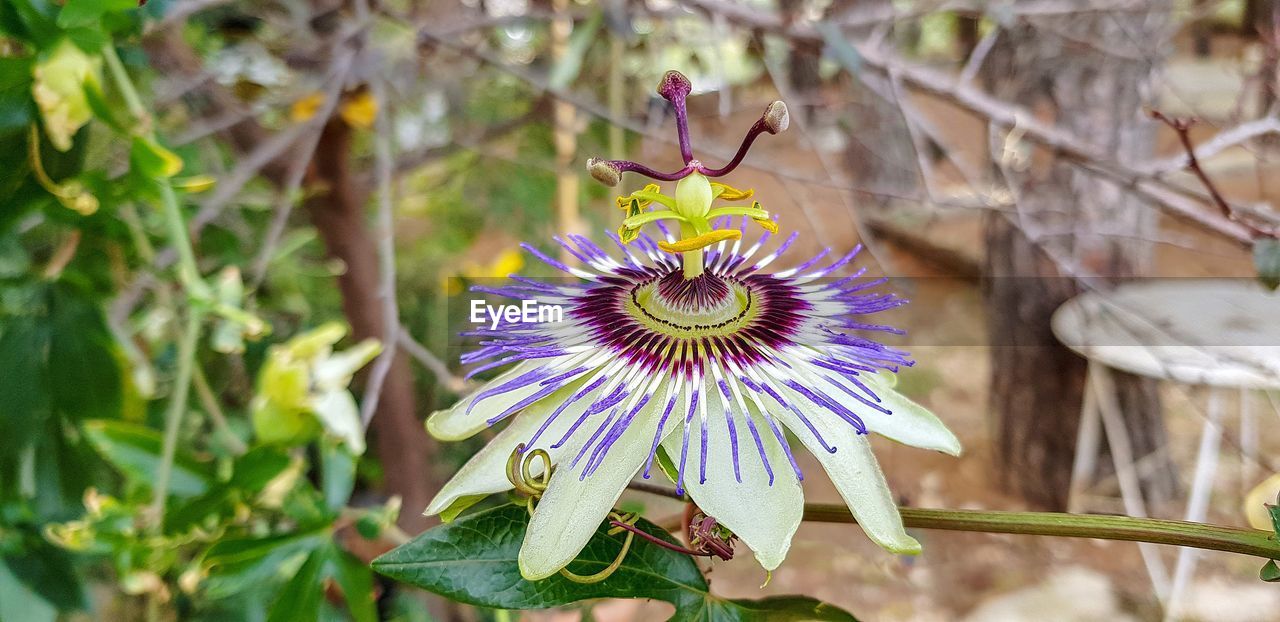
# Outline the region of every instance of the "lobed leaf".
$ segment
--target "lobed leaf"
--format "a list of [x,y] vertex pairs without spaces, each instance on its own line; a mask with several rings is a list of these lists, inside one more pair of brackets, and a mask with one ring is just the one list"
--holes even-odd
[[[533,609],[555,607],[593,598],[650,598],[669,602],[676,607],[675,621],[715,620],[734,621],[763,620],[855,620],[848,613],[813,598],[788,596],[769,598],[757,601],[721,599],[710,594],[708,585],[693,558],[655,545],[637,536],[618,570],[601,582],[590,584],[576,583],[558,575],[535,582],[525,580],[518,571],[517,557],[530,518],[524,506],[507,505],[469,515],[425,532],[412,541],[374,560],[373,569],[384,575],[464,603],[498,609]],[[625,534],[610,536],[604,524],[568,569],[580,575],[596,573],[610,564],[620,550]],[[662,540],[675,543],[671,536],[654,524],[642,519],[635,526]]]

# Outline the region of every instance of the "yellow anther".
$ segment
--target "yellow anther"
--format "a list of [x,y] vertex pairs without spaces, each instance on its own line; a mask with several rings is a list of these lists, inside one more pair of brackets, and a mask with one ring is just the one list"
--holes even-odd
[[778,233],[779,229],[777,222],[769,219],[753,218],[752,220],[766,230],[773,234]]
[[664,251],[672,253],[682,253],[697,250],[725,240],[741,238],[741,231],[734,229],[718,229],[690,238],[682,239],[672,243],[659,242],[659,247]]
[[721,200],[731,201],[744,200],[751,197],[754,193],[753,189],[740,190],[724,184],[712,181],[711,186],[715,197]]
[[630,228],[625,225],[621,225],[618,231],[618,236],[623,244],[628,244],[638,238],[639,234],[639,228]]
[[619,209],[625,210],[629,210],[632,201],[639,201],[638,207],[642,210],[648,207],[654,200],[650,198],[644,198],[644,195],[656,195],[661,194],[661,189],[659,185],[650,183],[640,190],[626,196],[617,196],[616,203]]

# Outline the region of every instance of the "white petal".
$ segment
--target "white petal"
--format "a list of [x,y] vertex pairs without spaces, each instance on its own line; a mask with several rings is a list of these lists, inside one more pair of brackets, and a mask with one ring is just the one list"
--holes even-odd
[[308,404],[328,432],[343,439],[354,454],[361,455],[365,451],[364,430],[360,419],[358,406],[349,391],[344,387],[323,392],[310,397]]
[[429,433],[440,440],[453,441],[465,439],[489,427],[488,420],[544,388],[538,381],[507,392],[488,396],[471,408],[477,397],[487,390],[498,387],[525,374],[558,361],[558,359],[524,361],[485,384],[447,409],[435,412],[428,418],[426,426]]
[[796,436],[820,462],[865,533],[875,542],[891,552],[903,554],[914,554],[920,551],[919,543],[906,534],[893,496],[877,463],[866,436],[857,434],[851,425],[825,409],[804,410],[805,414],[822,434],[827,443],[837,449],[835,453],[828,452],[801,421],[792,413],[779,407],[771,410]]
[[[783,450],[763,418],[750,405],[752,419],[760,436],[774,477],[772,484],[741,410],[733,406],[739,468],[742,482],[736,480],[732,456],[733,446],[721,401],[713,400],[708,406],[706,483],[700,483],[701,427],[696,415],[690,428],[689,453],[685,470],[684,485],[691,497],[704,512],[735,533],[754,554],[761,566],[768,570],[776,569],[786,556],[803,514],[803,494],[801,486]],[[677,429],[662,442],[668,456],[678,457],[682,449],[682,435]]]
[[[424,511],[426,515],[436,514],[447,508],[460,497],[506,491],[513,487],[506,474],[506,463],[517,444],[528,443],[542,425],[575,391],[566,387],[527,408],[468,461],[441,490]],[[542,448],[550,454],[553,464],[569,451],[577,451],[580,444],[569,442],[560,447],[552,447],[573,425],[581,415],[601,394],[601,389],[587,393],[558,413],[530,448]],[[543,463],[540,458],[532,463],[532,475],[541,474]],[[587,427],[590,423],[585,423],[580,427]]]
[[313,370],[313,382],[318,386],[324,388],[346,388],[350,383],[353,375],[361,368],[376,357],[381,352],[382,346],[376,339],[369,338],[362,341],[349,349],[319,359],[315,362]]
[[[893,390],[896,376],[883,374],[863,374],[857,378],[880,398],[878,405],[892,412],[886,414],[853,398],[825,378],[835,381],[847,390],[870,400],[866,393],[840,374],[816,367],[795,357],[787,357],[793,372],[803,376],[799,381],[834,399],[858,415],[868,430],[900,443],[915,447],[943,452],[955,456],[961,455],[961,448],[958,439],[932,412]],[[826,409],[778,383],[773,384],[804,413]]]
[[958,457],[962,452],[959,440],[932,412],[894,390],[878,376],[865,377],[864,382],[881,400],[880,405],[893,413],[888,415],[866,408],[854,408],[855,412],[868,411],[862,417],[869,431],[876,433],[906,445],[943,452]]
[[[539,501],[530,522],[518,559],[521,574],[528,580],[538,580],[555,574],[580,553],[607,515],[629,482],[644,465],[650,453],[657,423],[665,404],[658,405],[656,397],[638,413],[589,477],[580,479],[581,472],[592,462],[587,455],[574,466],[569,465],[570,460],[562,460],[554,472],[547,489]],[[580,447],[589,435],[577,434],[578,439],[570,444]],[[672,420],[678,418],[673,413],[665,427],[669,432]]]

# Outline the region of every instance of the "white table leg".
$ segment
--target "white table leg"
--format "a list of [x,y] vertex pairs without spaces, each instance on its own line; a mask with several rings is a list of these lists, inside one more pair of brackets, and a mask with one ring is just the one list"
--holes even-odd
[[[1088,379],[1094,393],[1114,464],[1126,513],[1135,517],[1148,517],[1138,476],[1134,464],[1132,445],[1123,419],[1110,370],[1104,364],[1089,362]],[[1169,578],[1158,548],[1151,543],[1138,543],[1139,548],[1158,599],[1163,603],[1167,602],[1169,594]]]
[[1073,513],[1083,512],[1085,503],[1084,494],[1095,474],[1101,439],[1101,419],[1094,388],[1092,382],[1086,382],[1083,399],[1081,415],[1068,499],[1067,511]]
[[1258,433],[1255,414],[1253,408],[1253,391],[1243,387],[1240,392],[1240,422],[1239,435],[1242,458],[1241,463],[1241,495],[1247,494],[1250,489],[1257,484],[1257,472],[1260,458]]
[[[1188,505],[1185,516],[1186,521],[1203,522],[1206,517],[1218,461],[1222,433],[1221,422],[1222,414],[1221,389],[1210,387],[1208,396],[1207,417],[1202,432]],[[1170,601],[1166,609],[1165,621],[1173,620],[1178,615],[1182,597],[1194,573],[1199,550],[1185,547],[1180,549],[1176,563]]]

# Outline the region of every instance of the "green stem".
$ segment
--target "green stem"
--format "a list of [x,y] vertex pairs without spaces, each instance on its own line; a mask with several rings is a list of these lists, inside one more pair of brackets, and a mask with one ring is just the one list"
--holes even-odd
[[165,416],[165,427],[162,448],[161,460],[157,469],[151,512],[158,529],[163,523],[167,494],[169,489],[181,420],[187,409],[188,394],[194,372],[197,345],[199,340],[203,312],[198,307],[188,306],[187,311],[187,320],[179,341],[177,356],[178,367],[169,404]]
[[160,188],[168,237],[178,253],[178,276],[189,296],[207,300],[210,295],[207,285],[202,280],[184,219],[176,196],[168,180],[158,180]]
[[[1272,532],[1202,523],[1122,516],[1041,512],[991,511],[909,508],[899,508],[904,525],[910,528],[1024,535],[1089,538],[1181,546],[1249,555],[1269,559],[1280,559],[1280,542]],[[856,520],[845,505],[808,503],[804,506],[803,521],[856,524]],[[689,500],[669,488],[636,482],[627,486],[635,490],[683,501]]]
[[103,48],[102,55],[109,71],[120,92],[131,115],[145,127],[148,123],[150,116],[116,51],[112,42],[108,42]]
[[[1182,546],[1250,555],[1268,559],[1280,558],[1280,544],[1271,532],[1191,522],[1122,516],[1034,512],[989,511],[901,508],[903,523],[910,528],[1065,537],[1092,538]],[[805,504],[804,520],[819,522],[857,523],[846,506],[833,504]]]

